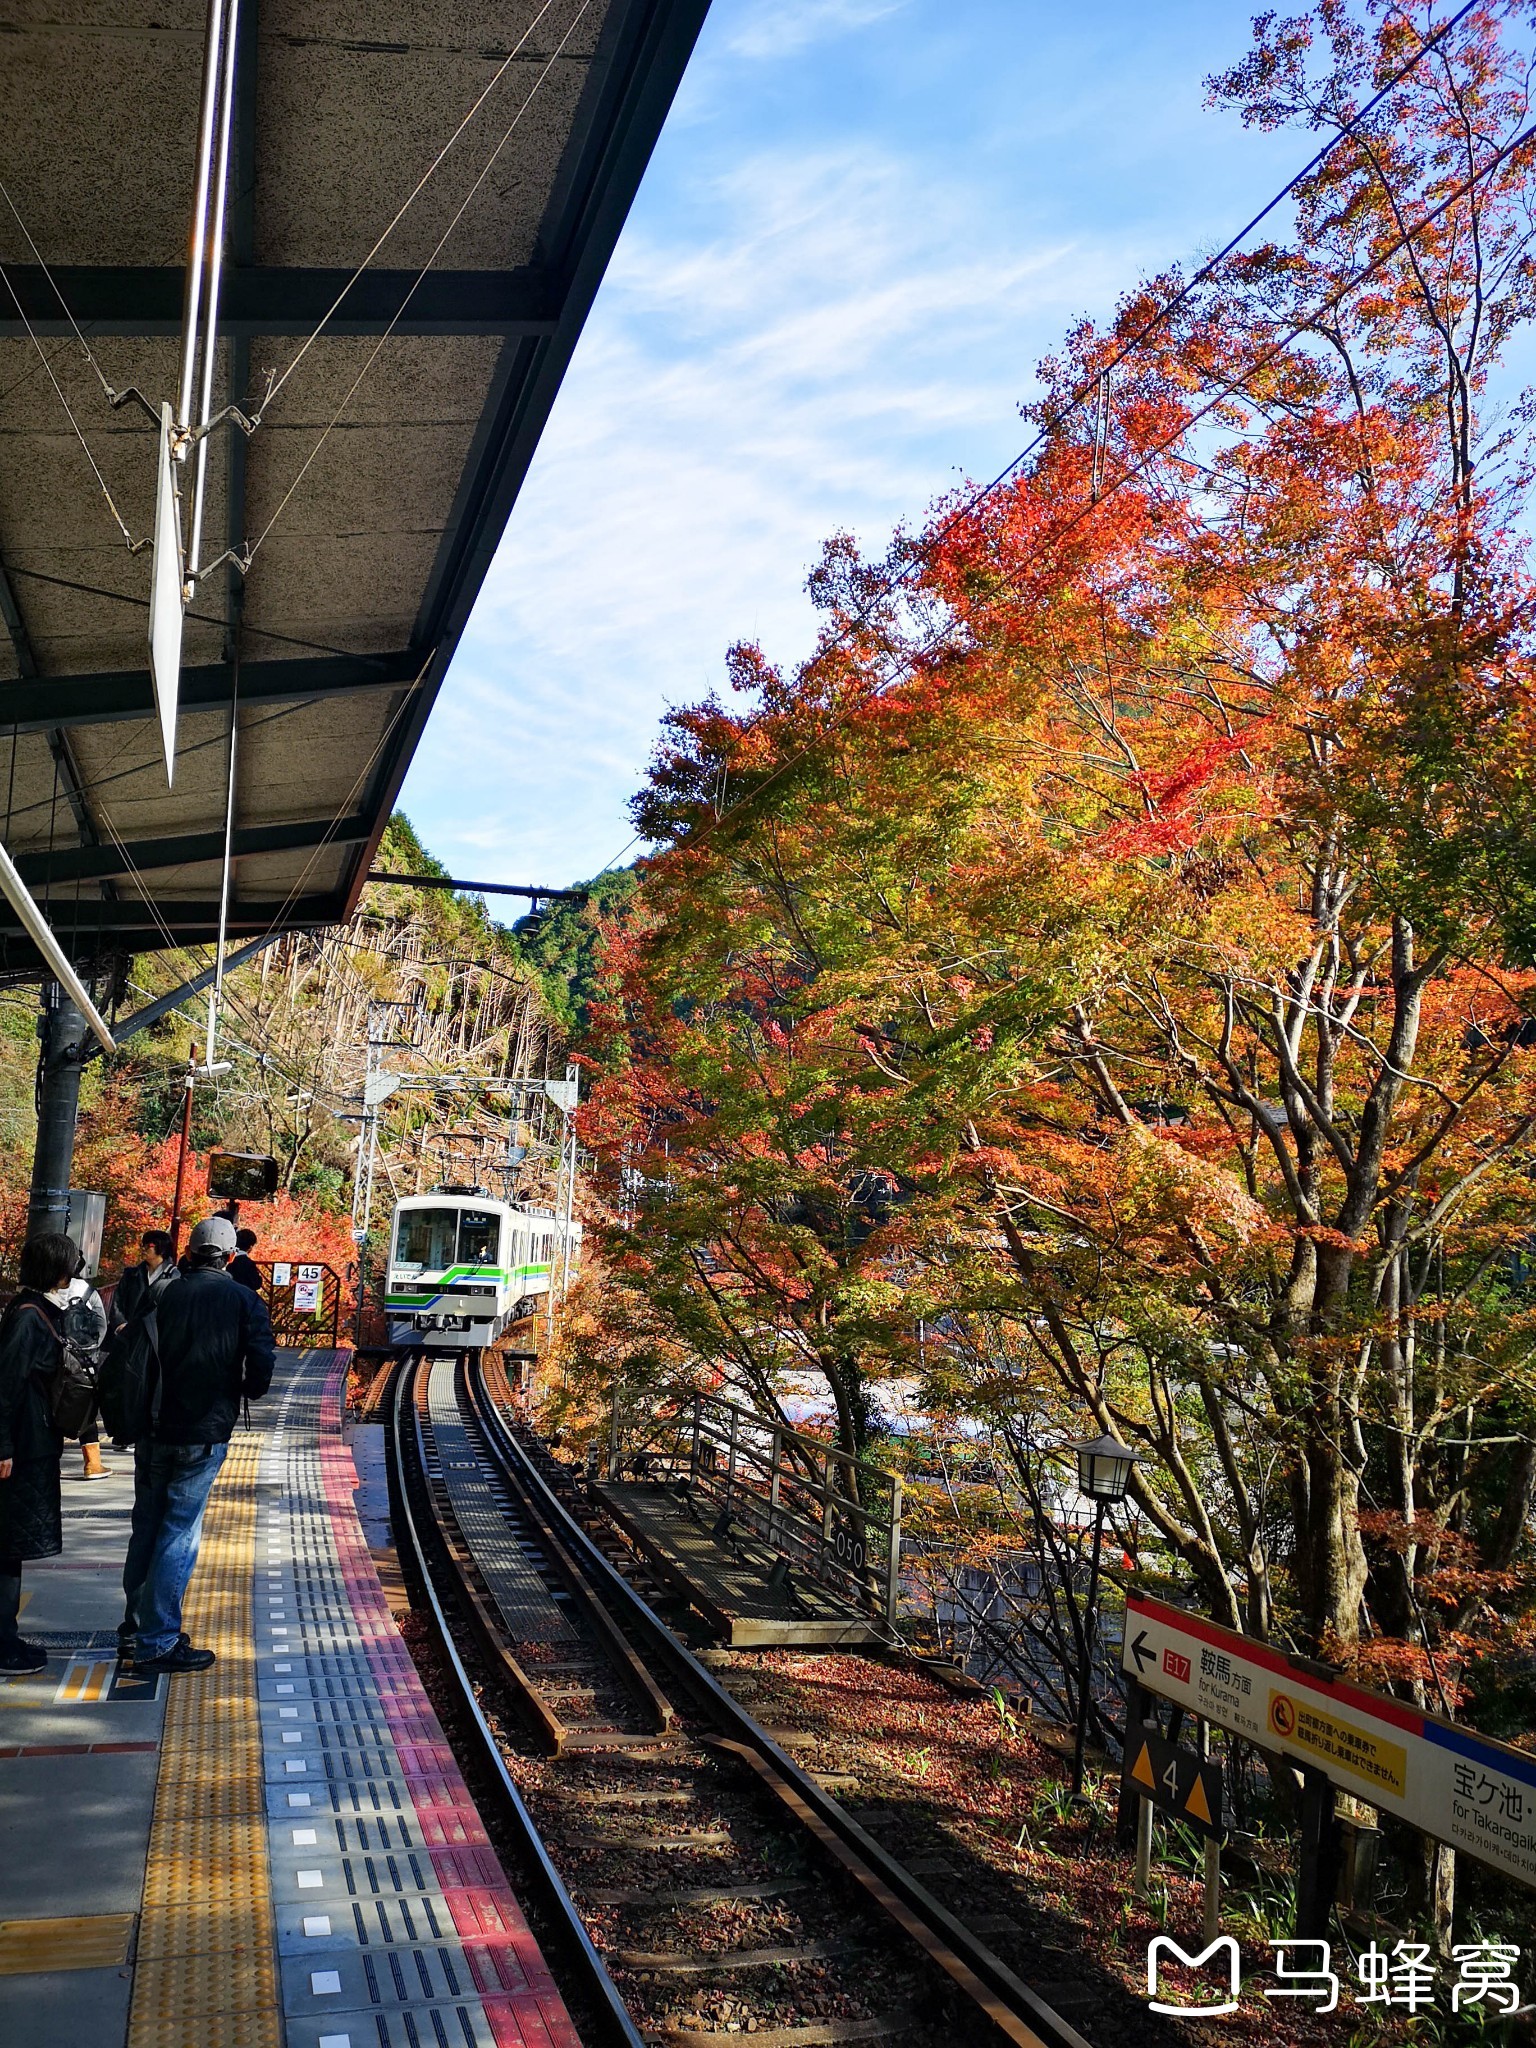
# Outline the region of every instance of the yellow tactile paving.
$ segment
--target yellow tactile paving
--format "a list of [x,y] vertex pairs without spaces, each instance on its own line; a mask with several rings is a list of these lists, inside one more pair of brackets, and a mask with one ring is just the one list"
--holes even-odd
[[283,2037],[275,1962],[275,1927],[268,1877],[262,1764],[250,1603],[256,1507],[257,1439],[236,1440],[210,1499],[185,1621],[192,1640],[216,1650],[218,1661],[207,1673],[171,1678],[146,1873],[127,2048],[184,2048],[194,2037],[199,2048],[280,2048]]
[[0,1921],[0,1976],[123,1966],[130,1953],[135,1917],[132,1913],[77,1918]]

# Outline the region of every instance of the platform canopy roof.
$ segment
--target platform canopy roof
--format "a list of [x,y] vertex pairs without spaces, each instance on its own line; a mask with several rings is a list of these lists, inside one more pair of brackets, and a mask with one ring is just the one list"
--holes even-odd
[[[232,707],[238,728],[230,938],[337,921],[349,914],[506,521],[702,21],[708,0],[240,0],[226,253],[214,402],[254,403],[310,343],[250,437],[232,427],[211,435],[207,521],[220,546],[255,551],[245,573],[226,565],[199,586],[187,616],[174,784],[168,785],[147,660],[151,551],[129,549],[152,534],[157,433],[137,403],[111,407],[102,385],[175,399],[205,28],[197,0],[65,0],[7,23],[0,107],[0,835],[67,948],[83,964],[159,946],[205,943],[217,934]],[[375,256],[370,248],[501,67],[493,91]],[[0,902],[0,974],[36,972],[37,955]]]

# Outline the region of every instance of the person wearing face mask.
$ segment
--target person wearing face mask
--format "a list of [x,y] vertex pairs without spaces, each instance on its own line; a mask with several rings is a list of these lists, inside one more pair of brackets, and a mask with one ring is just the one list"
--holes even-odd
[[51,1416],[48,1385],[60,1355],[64,1316],[80,1254],[72,1240],[60,1233],[46,1233],[28,1240],[20,1253],[20,1288],[0,1321],[0,1673],[34,1672],[46,1667],[46,1651],[21,1639],[18,1626],[23,1563],[59,1555],[63,1548],[60,1461],[65,1439]]

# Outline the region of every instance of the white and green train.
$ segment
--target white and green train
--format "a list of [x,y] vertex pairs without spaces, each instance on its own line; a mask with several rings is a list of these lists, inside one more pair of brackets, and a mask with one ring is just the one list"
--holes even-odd
[[[511,1205],[479,1191],[443,1189],[397,1202],[392,1217],[385,1295],[390,1345],[395,1348],[460,1350],[494,1345],[513,1322],[531,1315],[539,1299],[547,1295],[564,1262],[562,1224],[552,1213]],[[570,1272],[574,1273],[580,1254],[581,1225],[572,1223]]]

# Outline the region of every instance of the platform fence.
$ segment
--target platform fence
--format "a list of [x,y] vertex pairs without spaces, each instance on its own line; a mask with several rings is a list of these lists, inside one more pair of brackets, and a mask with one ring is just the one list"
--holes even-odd
[[342,1308],[342,1278],[325,1262],[255,1261],[262,1275],[262,1296],[267,1305],[278,1345],[292,1349],[337,1348]]

